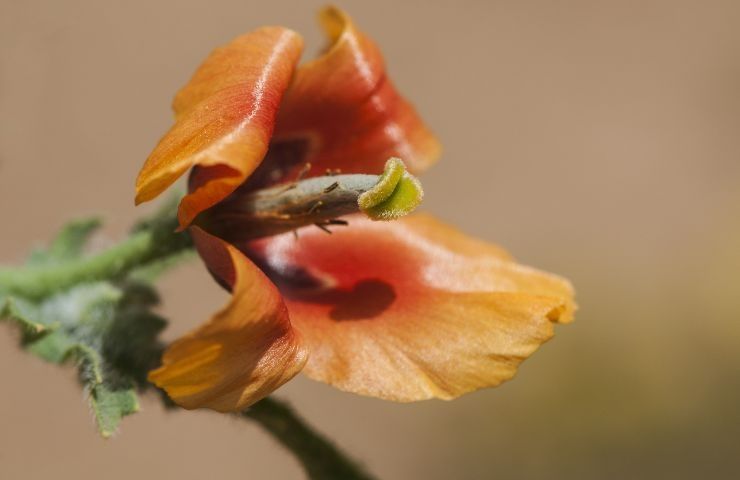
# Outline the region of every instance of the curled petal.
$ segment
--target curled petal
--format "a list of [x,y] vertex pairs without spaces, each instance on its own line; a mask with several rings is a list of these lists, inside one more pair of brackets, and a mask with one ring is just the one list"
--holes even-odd
[[398,93],[386,74],[384,62],[379,49],[373,41],[357,29],[347,14],[332,6],[321,11],[320,20],[331,43],[323,55],[298,67],[294,80],[284,99],[279,115],[274,140],[276,152],[285,153],[280,144],[303,140],[304,148],[289,153],[298,154],[298,160],[311,162],[314,174],[323,174],[326,169],[340,169],[346,173],[363,173],[380,174],[387,158],[395,156],[402,158],[412,173],[418,174],[436,160],[440,152],[440,144],[420,119],[414,108]]
[[567,280],[517,264],[501,249],[468,237],[426,215],[413,215],[389,224],[352,216],[349,227],[335,230],[331,237],[317,230],[301,230],[296,241],[292,235],[263,240],[251,244],[252,254],[261,261],[284,295],[294,325],[301,333],[312,354],[303,372],[312,378],[332,384],[343,390],[399,401],[413,401],[435,397],[447,400],[480,388],[497,385],[513,376],[518,365],[553,335],[553,323],[571,321],[574,312],[573,291]]
[[156,197],[191,167],[199,167],[194,186],[180,204],[179,219],[182,227],[187,226],[200,212],[222,200],[237,188],[260,163],[266,153],[275,122],[276,113],[302,50],[303,41],[295,32],[281,27],[265,27],[236,38],[230,43],[213,51],[196,72],[188,84],[178,92],[173,104],[176,115],[176,122],[151,153],[138,177],[136,202],[140,203]]
[[291,326],[286,307],[275,287],[254,264],[235,248],[193,226],[191,230],[199,250],[213,272],[226,284],[232,287],[233,298],[227,307],[218,313],[206,324],[176,341],[164,353],[162,366],[149,374],[150,381],[163,388],[176,403],[187,409],[208,408],[222,412],[238,411],[263,398],[297,374],[305,364],[307,356],[298,335]]

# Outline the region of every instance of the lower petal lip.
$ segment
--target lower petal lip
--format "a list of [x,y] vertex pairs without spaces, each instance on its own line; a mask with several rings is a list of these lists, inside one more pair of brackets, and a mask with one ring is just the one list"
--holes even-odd
[[[266,267],[266,272],[280,288],[289,310],[292,323],[302,334],[312,353],[304,370],[309,377],[329,383],[343,390],[398,401],[412,401],[430,398],[451,399],[473,390],[497,385],[513,376],[517,366],[553,334],[553,324],[571,321],[574,308],[572,287],[566,280],[516,263],[501,249],[469,237],[425,215],[414,215],[385,225],[352,216],[349,228],[329,236],[309,230],[299,233],[298,242],[291,236],[281,236],[250,243],[250,254]],[[302,271],[302,277],[330,279],[331,288],[328,282],[292,282],[291,272]],[[430,270],[436,271],[437,281],[431,281],[427,276]]]

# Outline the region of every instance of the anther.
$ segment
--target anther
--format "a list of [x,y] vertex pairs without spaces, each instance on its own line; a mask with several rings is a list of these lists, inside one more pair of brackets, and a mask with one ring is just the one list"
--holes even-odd
[[319,200],[311,206],[311,207],[307,213],[309,215],[313,213],[318,210],[319,207],[323,205],[323,201]]
[[323,190],[324,193],[329,193],[339,187],[339,183],[338,182],[334,182]]

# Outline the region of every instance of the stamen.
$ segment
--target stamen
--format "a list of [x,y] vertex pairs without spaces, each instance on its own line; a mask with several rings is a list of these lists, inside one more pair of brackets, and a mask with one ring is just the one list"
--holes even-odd
[[306,162],[302,168],[297,175],[295,182],[297,182],[303,179],[306,174],[310,171],[312,166],[310,162]]
[[328,234],[332,234],[331,230],[328,229],[325,225],[326,224],[318,223],[313,224]]
[[330,185],[323,190],[324,193],[328,193],[339,187],[339,183],[337,182],[335,182]]
[[318,201],[312,205],[307,214],[310,215],[315,212],[323,205],[323,201],[320,200]]

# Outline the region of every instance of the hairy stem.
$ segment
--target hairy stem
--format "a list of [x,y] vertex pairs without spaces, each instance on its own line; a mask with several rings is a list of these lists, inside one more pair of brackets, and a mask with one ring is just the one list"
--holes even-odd
[[99,253],[71,261],[55,264],[0,269],[0,291],[12,294],[19,294],[34,301],[79,284],[102,280],[121,278],[132,270],[175,255],[192,246],[191,238],[185,233],[174,233],[178,223],[171,207],[157,213],[152,219],[142,222],[135,232],[118,244]]
[[290,406],[275,399],[268,397],[257,403],[240,415],[258,423],[266,430],[280,443],[295,454],[310,479],[315,480],[369,480],[373,478],[358,465],[347,457],[322,435],[316,432],[297,415]]

